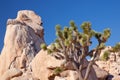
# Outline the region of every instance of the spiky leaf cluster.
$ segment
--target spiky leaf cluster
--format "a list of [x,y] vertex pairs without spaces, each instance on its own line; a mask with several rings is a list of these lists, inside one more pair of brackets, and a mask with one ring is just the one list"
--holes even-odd
[[81,26],[82,29],[84,34],[89,34],[91,31],[91,23],[89,22],[84,22]]
[[[65,62],[63,63],[63,65],[60,65],[64,67],[67,66],[67,62],[69,63],[70,61],[71,63],[78,72],[78,73],[81,73],[79,71],[81,71],[82,66],[84,63],[83,63],[85,58],[86,58],[86,56],[88,56],[88,55],[92,55],[92,57],[93,59],[90,61],[90,65],[88,67],[86,72],[86,75],[85,78],[83,80],[87,80],[88,74],[90,72],[89,70],[90,70],[91,65],[97,56],[98,55],[100,54],[100,50],[103,49],[105,47],[105,43],[110,36],[110,30],[109,29],[106,29],[103,31],[103,33],[97,32],[95,30],[92,30],[92,28],[91,28],[91,23],[90,22],[85,22],[81,25],[81,29],[83,30],[83,32],[79,32],[78,27],[75,25],[74,21],[70,21],[70,24],[69,27],[65,27],[62,29],[60,25],[56,25],[56,36],[57,36],[56,40],[50,45],[50,47],[48,48],[45,45],[42,45],[42,47],[44,50],[47,50],[48,54],[54,53],[53,52],[59,52],[62,53],[64,55]],[[95,37],[97,40],[98,41],[98,45],[93,50],[89,50],[89,46],[92,44],[92,41],[91,41],[92,37]],[[58,73],[61,72],[61,69],[60,68],[57,69],[56,67],[55,72]],[[57,55],[57,53],[56,54],[51,54],[56,57],[57,59],[60,59],[60,58],[58,58],[58,56],[60,57],[61,55]],[[106,58],[106,55],[105,55],[105,58]],[[56,55],[57,55],[57,58]],[[70,66],[68,65],[68,66]],[[91,54],[92,53],[92,54]],[[62,56],[63,57],[63,56]],[[81,66],[81,67],[80,66]],[[67,68],[66,69],[67,69]]]
[[64,48],[71,48],[75,47],[76,44],[79,45],[79,48],[87,46],[90,46],[92,43],[91,38],[94,37],[98,40],[99,44],[99,46],[98,44],[99,48],[104,48],[105,46],[105,44],[104,44],[110,36],[110,29],[105,29],[103,33],[95,32],[97,31],[92,30],[91,25],[91,23],[89,22],[84,22],[81,26],[81,30],[82,28],[83,32],[79,32],[77,27],[74,22],[75,21],[70,21],[70,27],[64,27],[64,29],[62,30],[60,25],[56,25],[56,33],[57,39],[52,43],[50,48],[48,49],[47,50],[45,46],[41,48],[43,48],[43,49],[48,51],[48,53],[51,53],[55,51],[58,52],[62,51],[60,52],[62,52]]
[[43,43],[40,45],[41,49],[46,50],[47,50],[47,47],[45,43]]
[[62,67],[58,67],[54,69],[54,73],[52,73],[56,75],[60,73],[65,69],[60,68]]
[[110,37],[111,33],[110,34],[110,29],[105,29],[103,34],[102,37],[102,41],[105,42],[106,42],[109,37]]
[[101,59],[101,60],[105,61],[109,59],[110,52],[109,51],[105,51],[102,56]]
[[114,46],[113,46],[111,51],[114,52],[119,52],[120,50],[120,42],[118,43]]

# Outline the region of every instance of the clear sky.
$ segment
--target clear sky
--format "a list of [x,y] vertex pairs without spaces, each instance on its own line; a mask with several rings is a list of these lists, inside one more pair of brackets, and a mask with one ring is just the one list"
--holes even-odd
[[32,10],[42,17],[43,25],[43,26],[45,30],[45,41],[48,45],[49,44],[55,39],[55,25],[57,24],[61,24],[61,26],[68,26],[70,20],[74,20],[76,23],[78,27],[79,27],[82,22],[86,21],[90,21],[92,24],[92,28],[98,31],[102,31],[105,28],[110,28],[112,33],[112,34],[106,45],[113,45],[118,42],[120,41],[120,0],[0,0],[0,52],[2,48],[4,43],[3,41],[4,39],[6,28],[6,22],[8,18],[16,18],[17,12],[20,10]]

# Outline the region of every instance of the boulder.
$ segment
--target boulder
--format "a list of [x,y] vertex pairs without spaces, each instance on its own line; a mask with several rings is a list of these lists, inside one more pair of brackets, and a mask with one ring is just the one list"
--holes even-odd
[[[109,57],[107,61],[104,61],[100,60],[96,61],[96,64],[103,70],[107,71],[109,73],[108,78],[108,80],[120,80],[120,52],[110,52],[109,56],[107,57]],[[106,51],[111,50],[112,47],[109,46],[107,47],[103,50],[102,49],[101,55]]]
[[32,61],[32,68],[33,74],[35,77],[40,79],[41,80],[48,80],[48,77],[51,75],[52,71],[47,68],[54,67],[58,67],[65,61],[63,60],[58,60],[54,57],[52,56],[47,54],[47,51],[41,50],[35,57]]
[[60,75],[62,77],[57,76],[56,75],[55,80],[64,80],[62,79],[67,80],[78,80],[79,79],[78,74],[76,71],[70,70],[65,70],[67,71],[63,71]]
[[[65,60],[64,59],[60,60],[55,58],[54,56],[50,55],[48,55],[47,51],[41,50],[35,57],[32,61],[32,67],[33,75],[37,78],[41,80],[48,80],[48,76],[49,78],[53,72],[47,68],[55,67],[59,67],[63,64]],[[64,77],[58,77],[60,76],[55,77],[55,80],[57,80],[58,79],[59,80],[58,78],[60,78],[60,80],[77,80],[78,79],[75,79],[79,77],[76,77],[77,72],[72,70],[69,70],[64,72],[64,76],[67,76],[63,78]],[[97,80],[96,74],[93,68],[92,67],[88,80]],[[82,72],[84,76],[86,71],[86,67],[87,67],[89,62],[85,59],[84,62],[84,67],[83,65],[84,68]],[[58,53],[54,53],[52,54],[56,54]],[[60,54],[59,52],[58,54]]]
[[19,11],[16,19],[8,19],[7,23],[6,32],[4,40],[4,46],[1,53],[0,58],[0,78],[7,70],[11,70],[13,68],[20,69],[25,73],[26,71],[30,71],[31,73],[31,62],[32,60],[35,56],[40,50],[40,44],[43,43],[44,43],[44,37],[43,39],[44,34],[44,30],[42,26],[42,22],[40,16],[36,15],[33,11],[27,10],[23,10]]
[[100,68],[96,65],[93,65],[93,67],[96,73],[98,80],[106,80],[107,76],[108,78],[109,73],[106,71]]
[[114,75],[112,79],[113,80],[120,80],[120,75]]

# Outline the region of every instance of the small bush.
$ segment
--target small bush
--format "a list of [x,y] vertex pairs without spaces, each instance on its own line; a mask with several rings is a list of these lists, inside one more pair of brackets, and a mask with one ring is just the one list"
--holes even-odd
[[105,51],[101,58],[101,60],[106,61],[110,58],[109,57],[110,52],[109,51]]

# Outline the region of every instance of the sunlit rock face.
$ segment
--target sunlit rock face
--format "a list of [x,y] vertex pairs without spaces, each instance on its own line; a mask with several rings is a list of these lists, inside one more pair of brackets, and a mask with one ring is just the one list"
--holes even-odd
[[[7,23],[6,32],[4,40],[4,46],[1,53],[0,58],[0,79],[3,74],[4,76],[4,73],[8,70],[12,71],[10,70],[14,68],[21,70],[23,73],[24,76],[24,73],[31,72],[31,62],[32,60],[35,56],[40,50],[40,44],[43,43],[44,43],[44,37],[43,39],[44,34],[44,30],[42,26],[42,24],[41,17],[37,15],[32,11],[26,10],[23,10],[19,11],[16,19],[8,19]],[[11,77],[10,75],[9,77]]]
[[[111,77],[108,76],[108,79],[113,80],[119,80],[120,78],[120,52],[110,52],[108,58],[108,60],[104,61],[101,60],[97,61],[96,62],[97,65],[102,69],[106,71],[111,75],[114,77],[109,76]],[[101,56],[103,55],[105,51],[111,50],[111,48],[113,47],[110,46],[106,47],[103,51],[102,49]]]

